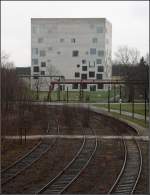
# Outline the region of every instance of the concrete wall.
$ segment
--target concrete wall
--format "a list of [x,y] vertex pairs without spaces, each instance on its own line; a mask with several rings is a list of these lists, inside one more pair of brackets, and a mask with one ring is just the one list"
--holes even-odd
[[[57,18],[32,18],[31,21],[31,75],[40,75],[42,70],[47,75],[59,74],[65,76],[66,79],[80,79],[82,73],[87,74],[87,79],[96,79],[97,70],[97,66],[104,66],[104,72],[99,73],[103,75],[103,79],[111,79],[111,61],[112,33],[111,24],[104,18],[83,18],[75,19],[67,18],[69,19]],[[41,90],[48,90],[48,86],[45,81],[47,79],[41,79]],[[76,57],[73,57],[72,54],[73,50],[78,50],[80,54]],[[89,71],[95,71],[95,78],[89,78]],[[96,54],[90,54],[90,48],[96,48]],[[34,66],[39,66],[39,73],[34,72],[33,69]],[[32,59],[38,59],[38,64],[36,65],[32,64]],[[45,56],[40,56],[40,50],[44,50],[46,54]],[[98,56],[99,51],[104,51],[104,56]],[[102,64],[96,64],[97,59],[102,59]],[[78,78],[75,77],[75,72],[80,72],[80,77]],[[83,65],[87,66],[87,71],[82,71],[82,67]],[[46,67],[41,67],[41,62],[46,62]],[[34,79],[32,79],[31,86],[34,90]],[[37,54],[32,51],[36,48],[38,49]],[[97,38],[97,42],[93,42],[93,38]],[[82,64],[82,60],[86,60],[86,64]],[[93,66],[95,62],[95,67],[89,67],[89,63]],[[69,89],[72,90],[72,85],[69,85]],[[89,84],[87,90],[91,89]],[[76,67],[79,63],[80,67]],[[75,42],[72,41],[72,39],[75,39]]]

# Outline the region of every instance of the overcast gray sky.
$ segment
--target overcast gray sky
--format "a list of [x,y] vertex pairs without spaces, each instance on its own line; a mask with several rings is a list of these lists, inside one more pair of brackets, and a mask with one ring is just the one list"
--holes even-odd
[[106,17],[112,24],[112,53],[114,58],[114,53],[120,45],[127,45],[130,47],[135,47],[140,51],[141,55],[145,55],[149,50],[149,1],[79,1],[71,1],[73,2],[65,1],[2,1],[2,11],[1,16],[2,28],[1,32],[2,44],[2,50],[10,54],[10,59],[14,62],[16,66],[30,66],[31,62],[31,50],[30,45],[31,37],[31,29],[30,20],[32,17],[51,18],[59,18],[63,17],[66,18],[95,17]]

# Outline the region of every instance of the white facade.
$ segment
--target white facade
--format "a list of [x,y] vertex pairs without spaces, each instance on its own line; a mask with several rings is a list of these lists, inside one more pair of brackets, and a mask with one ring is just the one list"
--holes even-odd
[[[110,23],[104,18],[31,18],[31,75],[63,75],[67,79],[111,79],[111,59],[112,37],[112,28]],[[49,82],[46,82],[47,78],[41,78],[40,85],[40,90],[46,91],[48,88]],[[31,81],[31,85],[32,89],[35,89],[35,85],[36,79],[32,78]],[[95,85],[94,90],[102,90],[103,86]],[[70,90],[77,90],[77,86],[68,85]],[[84,86],[85,90],[89,90],[94,88],[89,87],[93,84],[88,84],[86,89],[86,86]]]

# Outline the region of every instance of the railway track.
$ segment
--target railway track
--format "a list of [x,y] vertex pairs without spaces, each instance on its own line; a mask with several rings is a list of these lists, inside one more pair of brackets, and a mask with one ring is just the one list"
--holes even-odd
[[41,193],[52,194],[60,194],[64,192],[80,175],[81,173],[86,167],[87,166],[94,155],[96,151],[97,147],[97,138],[93,139],[88,139],[85,134],[83,140],[83,141],[79,150],[74,157],[60,173],[53,179],[48,183],[41,189],[36,193],[39,194],[43,194]]
[[[1,172],[2,186],[6,184],[16,177],[16,176],[20,174],[26,169],[29,167],[38,160],[47,152],[53,147],[56,142],[56,137],[51,143],[50,142],[46,140],[44,141],[40,141],[33,149],[21,158],[16,161],[11,165],[7,168],[5,169]],[[59,124],[57,124],[57,132],[59,135]]]
[[142,168],[142,154],[139,146],[136,140],[123,140],[124,144],[125,155],[124,156],[124,162],[121,170],[116,180],[111,188],[108,193],[109,194],[113,193],[116,194],[133,194],[134,191],[139,180]]
[[[139,180],[142,168],[142,153],[139,145],[137,141],[133,139],[128,140],[123,139],[123,136],[113,128],[114,131],[117,135],[122,137],[121,139],[123,144],[124,152],[124,160],[122,168],[113,185],[109,191],[108,194],[121,194],[119,195],[126,194],[133,194],[134,191]],[[94,119],[99,120],[98,118],[94,117]],[[138,134],[138,132],[135,133]]]

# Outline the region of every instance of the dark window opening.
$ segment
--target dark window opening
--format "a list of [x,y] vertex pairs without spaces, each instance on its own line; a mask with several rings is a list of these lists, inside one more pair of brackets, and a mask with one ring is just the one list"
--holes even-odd
[[39,79],[39,77],[37,76],[32,77],[35,79]]
[[87,71],[87,66],[82,66],[82,71]]
[[45,71],[41,71],[41,75],[45,75]]
[[98,66],[97,69],[98,72],[104,72],[104,67],[102,66]]
[[90,91],[96,91],[96,85],[92,85],[94,86],[90,86]]
[[35,72],[39,72],[39,68],[40,67],[36,66],[34,67],[33,68],[34,73]]
[[86,64],[86,60],[82,60],[82,64]]
[[102,78],[102,74],[98,74],[96,75],[96,79],[100,80],[99,79],[101,80]]
[[96,53],[96,48],[90,48],[90,53],[91,55],[95,55]]
[[73,37],[71,40],[72,43],[75,43],[76,41],[75,37],[74,39]]
[[41,67],[46,67],[46,62],[41,62]]
[[77,64],[77,68],[81,67],[79,66],[81,65]]
[[87,74],[83,74],[81,75],[81,79],[82,79],[86,80],[87,78]]
[[98,84],[97,85],[98,90],[99,89],[103,89],[103,85],[104,84],[100,83]]
[[74,50],[72,53],[73,58],[74,57],[77,57],[79,55],[79,51],[78,50]]
[[82,89],[87,89],[87,84],[85,83],[82,84]]
[[75,77],[80,77],[80,73],[79,72],[75,72]]
[[73,85],[72,83],[72,89],[78,89],[78,83],[74,83]]
[[95,77],[95,72],[91,71],[89,73],[89,77]]

